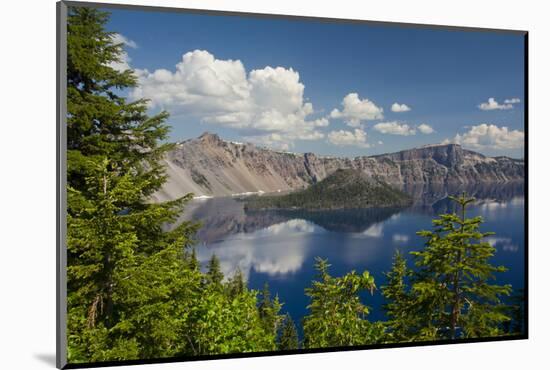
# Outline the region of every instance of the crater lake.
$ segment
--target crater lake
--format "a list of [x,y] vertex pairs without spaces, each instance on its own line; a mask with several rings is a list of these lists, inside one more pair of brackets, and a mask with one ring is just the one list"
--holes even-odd
[[219,258],[224,275],[230,278],[239,267],[251,288],[260,291],[267,282],[273,295],[277,295],[283,304],[282,312],[290,314],[301,332],[301,320],[306,315],[309,300],[303,291],[317,278],[313,260],[318,256],[327,259],[331,266],[328,272],[334,276],[341,276],[352,270],[360,272],[367,270],[374,276],[377,289],[373,294],[365,293],[361,296],[364,303],[370,307],[369,321],[385,320],[383,308],[384,299],[379,288],[387,283],[384,274],[390,270],[394,253],[398,250],[404,253],[412,267],[412,259],[408,252],[422,250],[426,241],[415,232],[432,229],[432,220],[440,214],[456,211],[455,203],[448,197],[464,191],[477,199],[467,210],[467,217],[481,216],[483,220],[481,231],[496,233],[484,239],[497,249],[491,261],[494,265],[504,265],[509,271],[498,274],[496,282],[500,284],[511,284],[516,295],[524,290],[524,206],[524,184],[520,182],[504,184],[489,183],[472,186],[447,185],[413,186],[402,189],[414,198],[413,205],[405,208],[374,208],[321,211],[294,210],[248,211],[244,209],[245,199],[236,197],[224,197],[194,200],[189,203],[180,220],[198,220],[202,225],[197,235],[196,254],[203,268],[214,253]]

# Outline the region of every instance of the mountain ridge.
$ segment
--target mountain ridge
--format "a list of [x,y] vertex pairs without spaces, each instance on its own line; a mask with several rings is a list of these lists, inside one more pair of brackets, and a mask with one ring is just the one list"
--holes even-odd
[[168,153],[163,160],[167,174],[167,181],[163,188],[153,195],[153,201],[163,201],[177,198],[191,192],[198,196],[227,196],[243,193],[292,191],[305,188],[323,179],[338,169],[358,169],[375,178],[397,187],[414,184],[448,183],[469,184],[481,182],[499,182],[522,181],[524,177],[524,161],[503,156],[491,157],[463,148],[457,144],[437,144],[404,150],[392,153],[350,158],[318,155],[314,153],[299,153],[285,152],[259,147],[253,144],[232,142],[223,140],[216,134],[206,132],[197,138],[191,139],[176,143],[175,148]]

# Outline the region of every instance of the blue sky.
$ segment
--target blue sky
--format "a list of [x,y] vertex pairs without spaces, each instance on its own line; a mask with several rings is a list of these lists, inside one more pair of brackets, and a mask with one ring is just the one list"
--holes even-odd
[[[252,142],[279,149],[300,152],[312,151],[320,154],[351,156],[384,153],[447,140],[488,155],[506,155],[523,158],[524,75],[523,36],[519,34],[411,28],[385,25],[332,23],[309,20],[270,19],[236,16],[215,16],[111,9],[111,18],[107,28],[122,35],[127,44],[125,65],[137,71],[142,88],[128,93],[131,98],[152,98],[151,114],[165,108],[170,112],[171,142],[194,137],[205,131],[215,132],[227,140]],[[394,103],[407,105],[408,111],[394,112],[391,108]]]

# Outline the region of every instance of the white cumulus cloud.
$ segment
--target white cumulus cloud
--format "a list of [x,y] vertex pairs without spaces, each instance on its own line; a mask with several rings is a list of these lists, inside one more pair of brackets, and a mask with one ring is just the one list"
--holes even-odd
[[130,63],[132,59],[128,55],[125,49],[128,48],[133,48],[133,49],[137,48],[137,44],[132,40],[131,40],[119,33],[115,33],[110,36],[114,44],[123,44],[122,52],[119,56],[119,60],[111,62],[109,66],[118,71],[122,72],[128,69],[131,69]]
[[363,129],[357,128],[352,131],[341,130],[335,131],[331,131],[328,135],[328,141],[333,144],[339,146],[356,146],[366,148],[370,146],[367,142],[367,133]]
[[476,149],[518,149],[524,147],[524,132],[517,130],[511,130],[504,126],[503,127],[499,127],[493,124],[480,124],[475,126],[471,127],[469,131],[463,134],[457,134],[453,140],[448,140],[445,142],[451,142],[463,145],[465,147]]
[[131,92],[132,98],[149,98],[151,106],[167,109],[174,115],[184,114],[194,116],[205,122],[239,130],[246,136],[253,137],[253,141],[276,147],[292,146],[294,140],[317,140],[325,137],[317,128],[327,126],[329,122],[327,117],[312,119],[311,116],[314,112],[313,105],[304,99],[304,85],[300,80],[299,73],[291,68],[265,66],[265,68],[252,70],[248,73],[240,60],[220,60],[206,50],[195,50],[184,54],[174,70],[158,69],[154,71],[136,70],[140,85]]
[[489,110],[504,110],[513,109],[513,105],[509,103],[500,104],[499,102],[492,97],[490,97],[487,102],[484,102],[478,105],[478,108],[482,110],[488,111]]
[[137,44],[135,41],[131,40],[123,35],[119,33],[114,33],[111,37],[113,41],[116,45],[121,43],[128,47],[135,49],[139,46]]
[[424,124],[420,124],[417,128],[420,133],[425,134],[430,134],[434,132],[434,129],[430,126],[428,124],[422,123]]
[[342,119],[351,127],[359,127],[362,121],[379,119],[383,119],[383,108],[376,106],[376,104],[368,99],[361,99],[357,93],[350,93],[345,96],[341,103],[342,107],[342,110],[334,109],[330,114],[330,118]]
[[381,133],[386,134],[395,135],[408,136],[416,134],[416,130],[412,127],[407,124],[402,124],[393,120],[392,122],[380,122],[373,126],[373,129]]
[[391,108],[392,112],[406,112],[411,110],[411,108],[405,104],[400,104],[396,102],[392,104]]

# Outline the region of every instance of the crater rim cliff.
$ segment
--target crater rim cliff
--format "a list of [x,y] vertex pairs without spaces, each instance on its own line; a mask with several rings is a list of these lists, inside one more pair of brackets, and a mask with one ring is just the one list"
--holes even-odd
[[162,201],[175,199],[191,192],[197,197],[226,196],[253,193],[292,191],[305,188],[321,180],[338,169],[358,169],[375,178],[397,187],[414,184],[448,184],[502,183],[524,180],[524,160],[504,156],[490,157],[464,148],[458,144],[432,144],[385,154],[358,156],[353,158],[318,155],[314,153],[296,153],[279,151],[254,145],[250,143],[241,143],[222,140],[218,134],[206,132],[198,137],[176,143],[174,148],[162,160],[166,168],[167,180],[163,188],[152,196],[152,201]]

